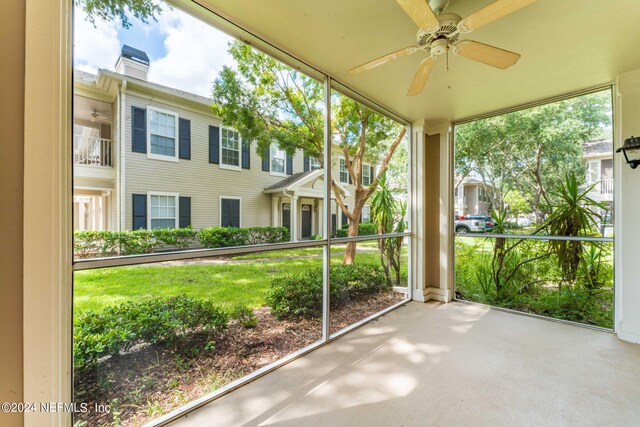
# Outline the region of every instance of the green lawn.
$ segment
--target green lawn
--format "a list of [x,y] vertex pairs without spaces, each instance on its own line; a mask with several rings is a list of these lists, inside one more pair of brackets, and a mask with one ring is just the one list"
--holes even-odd
[[[232,306],[239,303],[255,307],[264,305],[271,278],[281,275],[297,274],[312,268],[320,268],[322,264],[322,248],[300,248],[302,249],[274,251],[234,257],[233,260],[257,258],[273,258],[267,261],[221,264],[208,264],[165,266],[148,265],[99,269],[76,272],[74,276],[74,309],[77,315],[88,309],[98,310],[107,306],[147,297],[162,296],[166,297],[184,294],[196,298],[212,299],[222,306]],[[356,262],[379,265],[378,251],[357,253]],[[343,256],[336,254],[331,257],[331,264],[340,264]],[[281,259],[285,257],[292,257],[315,254],[320,256],[313,258]],[[406,278],[406,247],[405,249],[402,275]],[[334,247],[331,253],[342,252],[344,248]]]

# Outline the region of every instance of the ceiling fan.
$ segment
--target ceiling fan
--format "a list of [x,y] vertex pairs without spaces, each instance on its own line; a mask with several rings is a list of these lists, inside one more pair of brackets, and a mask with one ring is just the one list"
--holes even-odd
[[533,3],[538,0],[497,0],[463,19],[458,15],[450,13],[441,13],[448,5],[448,0],[432,0],[433,9],[426,0],[396,0],[399,5],[416,24],[418,28],[416,46],[410,46],[383,56],[351,69],[350,73],[354,75],[386,63],[391,60],[410,55],[419,51],[424,51],[428,53],[428,57],[422,60],[407,95],[411,97],[422,92],[437,58],[450,50],[455,54],[501,69],[505,69],[515,64],[520,58],[519,54],[471,40],[460,40],[460,36],[471,32]]

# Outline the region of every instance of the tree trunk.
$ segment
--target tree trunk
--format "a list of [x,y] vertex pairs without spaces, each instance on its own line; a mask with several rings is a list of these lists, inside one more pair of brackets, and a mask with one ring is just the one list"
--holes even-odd
[[[356,254],[357,242],[349,242],[346,246],[343,262],[346,265],[350,265],[354,263]],[[359,218],[356,220],[350,220],[348,228],[348,236],[353,237],[358,236],[358,232]]]

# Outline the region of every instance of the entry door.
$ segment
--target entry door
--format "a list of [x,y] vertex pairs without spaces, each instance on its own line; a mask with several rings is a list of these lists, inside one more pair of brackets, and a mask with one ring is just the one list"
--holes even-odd
[[285,203],[283,204],[282,205],[282,226],[286,228],[291,232],[291,206],[289,203]]
[[312,205],[302,204],[301,227],[301,238],[310,238],[312,234]]

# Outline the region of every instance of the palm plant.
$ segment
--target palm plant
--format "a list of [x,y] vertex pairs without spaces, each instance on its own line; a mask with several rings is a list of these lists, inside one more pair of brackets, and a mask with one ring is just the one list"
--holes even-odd
[[[380,177],[377,190],[372,196],[370,206],[370,214],[372,222],[376,224],[379,234],[385,234],[393,232],[403,232],[406,227],[406,217],[407,207],[406,203],[398,203],[395,199],[389,187],[389,183],[385,172]],[[401,253],[403,238],[378,239],[378,245],[381,265],[384,269],[388,284],[390,285],[395,281],[396,286],[400,284],[400,275]],[[392,277],[392,268],[394,271],[394,277]]]
[[[602,218],[601,212],[607,210],[605,205],[590,198],[588,194],[598,183],[592,185],[583,190],[580,189],[580,184],[574,172],[566,175],[563,184],[557,187],[552,194],[557,201],[556,205],[545,224],[550,235],[557,236],[568,236],[572,237],[587,236],[593,234]],[[583,253],[583,246],[580,240],[550,240],[550,249],[558,256],[558,264],[561,269],[564,279],[571,283],[575,282]]]

